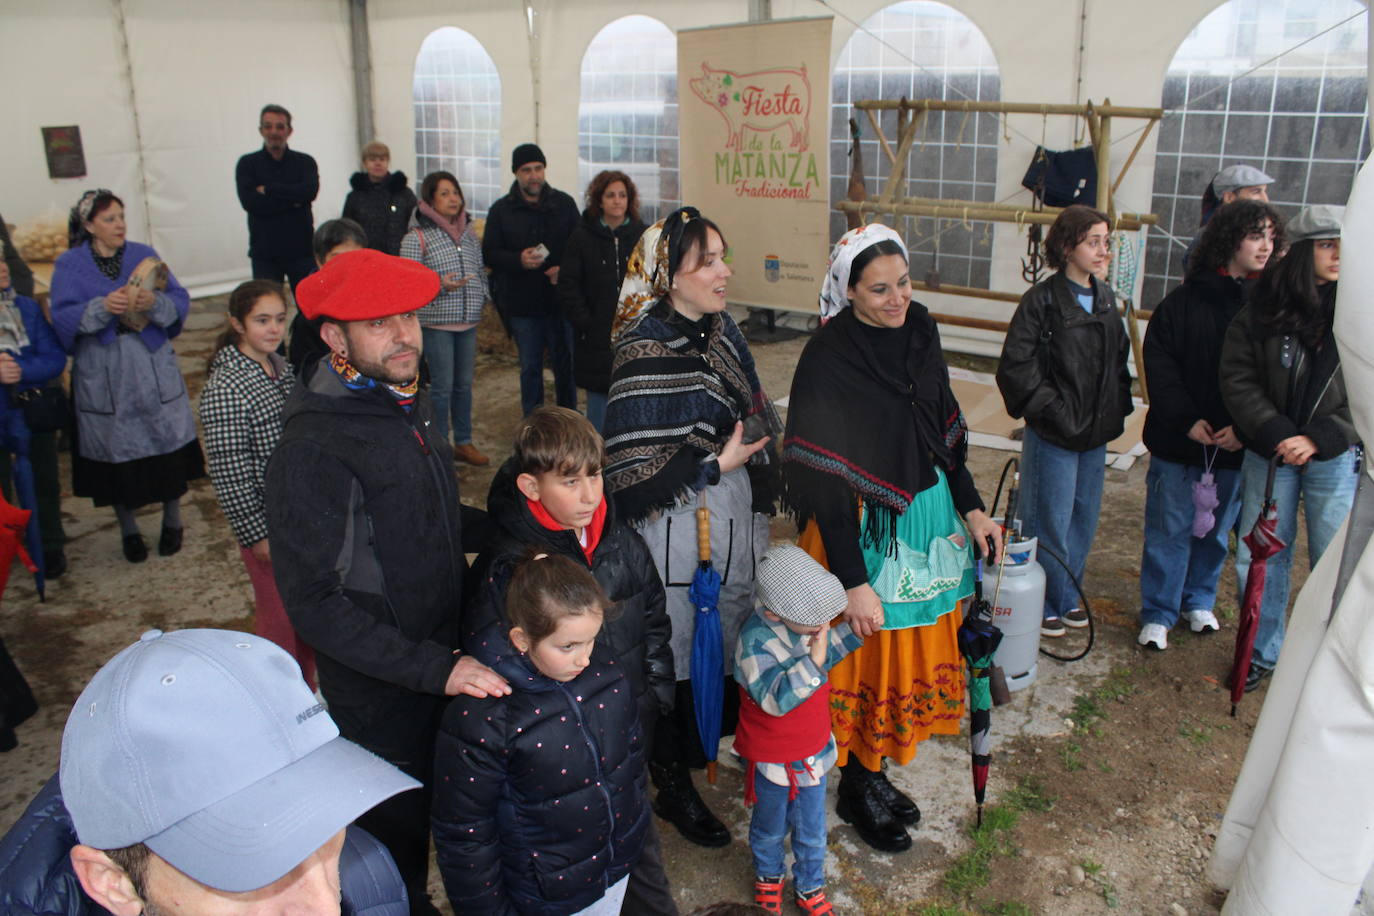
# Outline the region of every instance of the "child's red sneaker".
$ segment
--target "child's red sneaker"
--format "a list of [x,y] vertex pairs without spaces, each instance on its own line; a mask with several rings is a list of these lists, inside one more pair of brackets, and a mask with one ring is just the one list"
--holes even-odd
[[805,916],[835,916],[835,911],[826,897],[824,889],[818,889],[808,896],[804,897],[798,894],[795,899],[797,906]]
[[781,914],[782,910],[782,896],[784,885],[783,876],[775,879],[757,879],[755,883],[754,903],[770,913]]

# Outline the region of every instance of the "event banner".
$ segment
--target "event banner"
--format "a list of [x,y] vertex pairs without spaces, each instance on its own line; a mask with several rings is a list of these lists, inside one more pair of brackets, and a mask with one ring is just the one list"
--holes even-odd
[[696,207],[720,226],[731,250],[728,297],[731,303],[814,313],[828,255],[830,80],[831,19],[790,20],[687,30],[678,33],[678,78],[681,186],[684,203]]

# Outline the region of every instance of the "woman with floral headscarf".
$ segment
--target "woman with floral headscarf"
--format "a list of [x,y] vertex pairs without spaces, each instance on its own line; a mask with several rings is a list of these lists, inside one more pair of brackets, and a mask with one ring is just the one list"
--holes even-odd
[[793,378],[783,456],[784,502],[802,528],[799,545],[828,566],[849,592],[845,618],[866,642],[831,672],[831,716],[841,767],[837,811],[872,848],[896,853],[912,845],[906,827],[920,819],[918,807],[884,777],[884,760],[909,763],[919,742],[933,734],[956,734],[962,717],[963,675],[957,640],[960,603],[974,591],[973,544],[984,555],[1000,552],[1000,529],[987,515],[966,464],[966,424],[950,385],[936,324],[925,307],[912,299],[906,246],[894,230],[876,223],[846,233],[834,247],[820,297],[822,327],[804,349]]
[[[722,659],[730,659],[743,621],[752,610],[754,566],[769,540],[766,516],[775,501],[773,441],[782,427],[760,385],[749,348],[726,308],[726,286],[732,270],[725,264],[726,243],[717,226],[692,208],[681,208],[643,233],[631,256],[612,333],[617,340],[605,421],[606,481],[620,516],[640,531],[657,562],[674,631],[671,643],[679,679],[675,712],[659,719],[651,756],[651,774],[659,791],[654,809],[695,844],[720,847],[730,842],[728,830],[705,806],[692,785],[688,764],[699,766],[706,761],[694,721],[690,674],[695,609],[687,591],[698,565],[696,509],[703,504],[710,512],[711,560],[723,581],[718,603],[723,636]],[[739,692],[726,677],[722,734],[732,733]]]
[[181,332],[189,310],[189,295],[168,270],[163,284],[139,280],[149,270],[166,270],[151,247],[127,240],[123,202],[109,190],[88,191],[72,210],[69,231],[71,246],[55,263],[52,287],[52,322],[65,349],[74,356],[72,391],[77,417],[73,467],[73,493],[92,498],[96,506],[111,506],[119,520],[124,557],[134,563],[145,561],[149,552],[133,512],[150,503],[162,504],[162,524],[157,553],[169,557],[182,547],[183,526],[179,501],[189,481],[205,476],[204,463],[187,390],[171,341]]

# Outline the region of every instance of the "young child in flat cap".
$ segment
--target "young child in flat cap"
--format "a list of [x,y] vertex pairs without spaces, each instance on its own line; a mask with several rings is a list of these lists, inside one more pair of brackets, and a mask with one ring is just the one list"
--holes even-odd
[[863,643],[845,621],[833,627],[829,623],[847,607],[847,594],[839,581],[796,545],[776,545],[759,562],[756,574],[756,610],[743,624],[735,654],[734,675],[742,694],[734,750],[746,763],[745,802],[754,806],[749,835],[756,870],[755,902],[770,912],[781,913],[784,878],[784,841],[790,829],[794,859],[794,891],[797,905],[806,916],[825,916],[834,912],[824,893],[826,774],[836,761],[836,747],[830,727],[828,670]]

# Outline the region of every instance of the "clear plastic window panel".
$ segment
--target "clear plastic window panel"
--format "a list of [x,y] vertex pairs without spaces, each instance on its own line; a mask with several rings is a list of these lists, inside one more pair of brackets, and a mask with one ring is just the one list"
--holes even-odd
[[[996,59],[983,33],[966,17],[943,3],[910,0],[886,7],[863,22],[842,50],[832,79],[831,196],[834,201],[845,199],[850,170],[848,118],[859,122],[867,193],[878,194],[889,175],[888,161],[864,114],[851,107],[853,101],[863,99],[932,98],[946,100],[1000,101],[1000,76]],[[929,111],[908,156],[904,192],[905,196],[994,202],[1000,124],[997,114]],[[993,225],[983,221],[890,216],[882,218],[904,235],[910,249],[912,278],[919,281],[937,267],[941,283],[989,288]],[[890,111],[881,113],[880,122],[888,142],[896,146],[897,114]],[[833,241],[846,230],[845,214],[832,210],[830,230]]]
[[1307,204],[1345,204],[1358,167],[1369,154],[1365,8],[1355,0],[1230,0],[1202,20],[1180,46],[1166,75],[1161,104],[1168,111],[1160,125],[1151,209],[1160,216],[1160,231],[1150,230],[1141,305],[1150,309],[1182,280],[1185,246],[1199,231],[1202,192],[1218,169],[1235,162],[1255,165],[1276,180],[1268,188],[1270,199],[1289,219]]
[[509,190],[509,172],[504,169],[500,138],[501,84],[494,62],[477,39],[461,29],[446,26],[431,33],[423,43],[417,57],[413,87],[415,129],[416,169],[413,183],[417,193],[423,176],[440,169],[454,174],[462,186],[470,215],[483,218],[491,204]]
[[673,32],[656,19],[634,14],[615,20],[603,28],[590,43],[582,59],[579,113],[579,188],[567,189],[582,207],[587,186],[595,175],[606,168],[622,171],[634,181],[638,192],[641,218],[651,224],[680,202],[676,38]]

